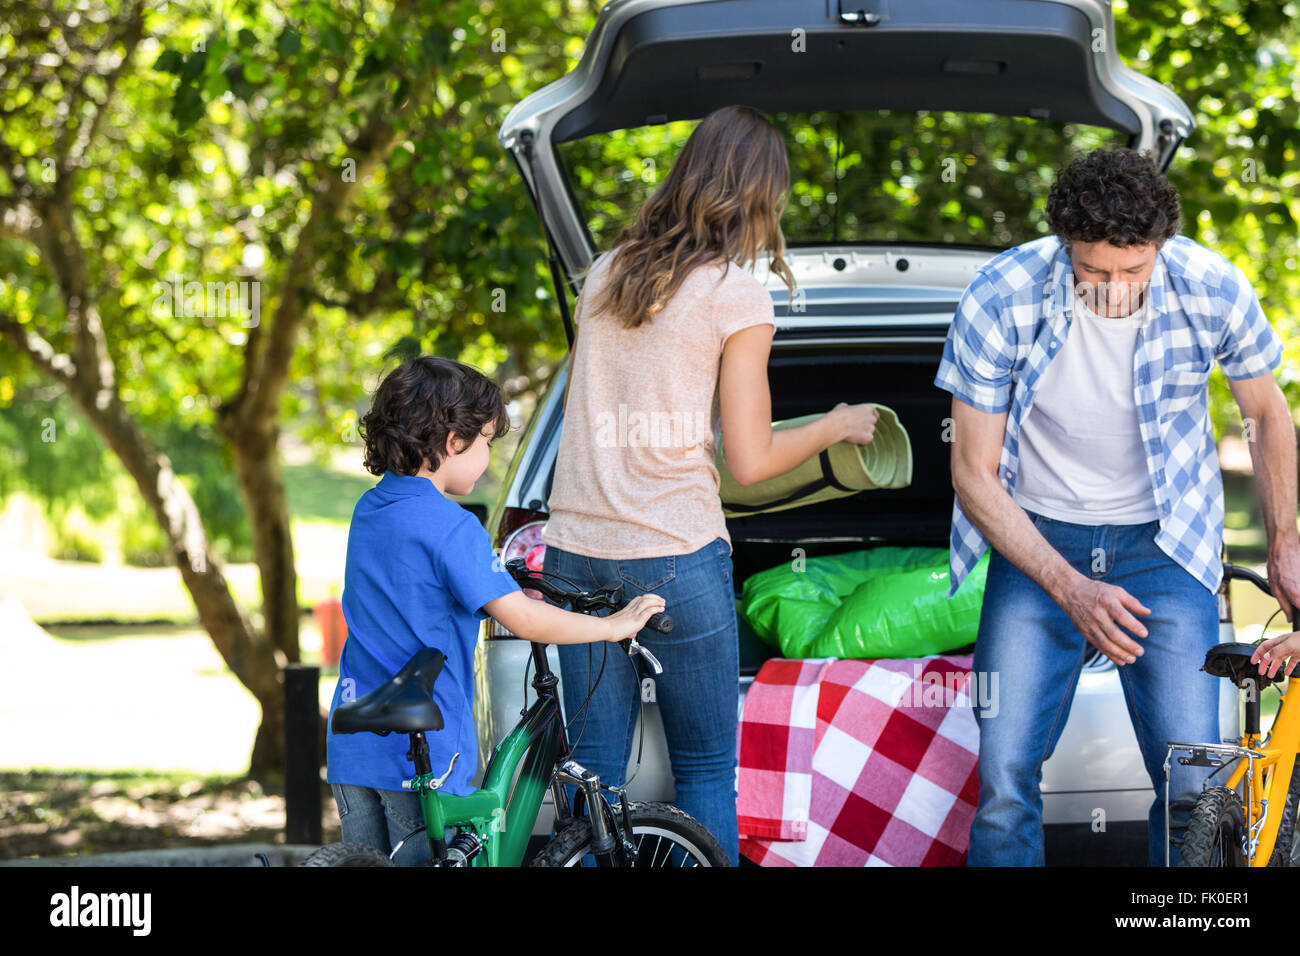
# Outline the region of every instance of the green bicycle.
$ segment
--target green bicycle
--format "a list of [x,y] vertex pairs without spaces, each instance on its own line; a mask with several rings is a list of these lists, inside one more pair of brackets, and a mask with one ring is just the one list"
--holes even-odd
[[[718,841],[703,825],[683,811],[666,803],[629,801],[624,788],[603,786],[597,775],[573,761],[558,695],[558,679],[549,667],[545,644],[531,643],[536,699],[513,730],[495,747],[480,788],[463,797],[439,792],[459,757],[438,777],[431,767],[425,733],[441,730],[444,720],[431,694],[446,657],[434,647],[419,650],[387,684],[334,710],[332,733],[407,733],[415,775],[402,786],[420,795],[423,824],[396,845],[389,856],[368,845],[344,842],[321,847],[301,862],[299,866],[388,866],[405,841],[425,834],[431,849],[430,866],[521,866],[547,788],[551,791],[556,809],[556,833],[531,861],[532,866],[578,866],[589,860],[600,866],[730,866],[730,862]],[[620,609],[626,602],[622,585],[602,587],[590,593],[560,587],[516,558],[505,565],[520,586],[537,590],[556,603],[582,613]],[[620,642],[634,668],[639,655],[657,675],[663,666],[634,638]],[[652,616],[646,626],[665,633],[672,629],[672,619],[662,612]],[[566,796],[566,785],[576,786],[572,806]]]

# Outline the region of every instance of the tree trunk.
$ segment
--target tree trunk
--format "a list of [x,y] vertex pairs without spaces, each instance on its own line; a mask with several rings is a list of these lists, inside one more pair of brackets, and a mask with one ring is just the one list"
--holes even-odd
[[185,585],[194,602],[201,623],[228,667],[257,700],[262,710],[262,719],[252,756],[250,772],[258,774],[283,767],[283,655],[257,633],[231,593],[218,556],[210,549],[198,510],[185,485],[176,476],[166,455],[153,447],[119,399],[115,389],[98,389],[75,380],[68,391],[127,470],[166,536]]
[[273,419],[246,423],[229,416],[220,416],[222,429],[233,455],[236,473],[249,517],[262,590],[263,632],[287,663],[300,663],[299,612],[295,559],[288,504],[278,453],[278,429]]

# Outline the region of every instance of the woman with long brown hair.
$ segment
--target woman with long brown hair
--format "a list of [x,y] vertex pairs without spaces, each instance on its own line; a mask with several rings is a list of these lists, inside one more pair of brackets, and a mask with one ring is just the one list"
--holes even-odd
[[[694,129],[667,177],[608,251],[589,265],[575,311],[576,334],[565,398],[565,415],[543,540],[547,545],[543,567],[586,589],[621,580],[629,597],[650,592],[664,597],[676,627],[667,635],[644,629],[639,639],[664,665],[654,684],[676,787],[674,802],[714,832],[734,864],[738,862],[735,777],[738,710],[738,645],[730,540],[722,509],[714,450],[720,433],[729,470],[744,485],[781,475],[838,441],[870,442],[878,413],[872,405],[838,405],[822,418],[801,427],[772,431],[767,365],[775,327],[773,302],[762,282],[746,269],[764,250],[793,297],[795,284],[779,223],[789,188],[789,164],[782,136],[761,113],[746,106],[729,106],[710,113]],[[611,659],[588,705],[573,757],[607,784],[622,785],[631,753],[640,692],[631,666]],[[565,714],[573,719],[603,664],[583,648],[560,646]]]

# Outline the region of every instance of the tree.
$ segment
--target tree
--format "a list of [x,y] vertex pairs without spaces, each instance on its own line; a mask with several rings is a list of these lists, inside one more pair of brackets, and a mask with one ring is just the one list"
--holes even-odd
[[[258,699],[264,713],[250,761],[255,773],[282,765],[281,667],[299,659],[297,585],[278,443],[282,415],[309,407],[321,417],[317,440],[355,441],[354,408],[386,342],[399,352],[430,345],[452,355],[468,354],[528,385],[539,364],[534,348],[542,337],[535,219],[502,237],[501,229],[530,216],[522,190],[504,193],[505,160],[489,128],[529,78],[498,28],[469,3],[243,4],[224,21],[196,4],[153,9],[138,0],[83,9],[71,3],[48,2],[16,10],[0,34],[0,111],[0,336],[70,397],[126,470],[163,531],[202,624],[232,671]],[[229,456],[250,526],[262,588],[262,627],[233,598],[200,512],[152,433],[175,422],[210,431]],[[555,13],[520,3],[496,14],[519,38],[553,25]],[[515,320],[498,342],[486,331],[486,317],[503,301],[515,303]]]

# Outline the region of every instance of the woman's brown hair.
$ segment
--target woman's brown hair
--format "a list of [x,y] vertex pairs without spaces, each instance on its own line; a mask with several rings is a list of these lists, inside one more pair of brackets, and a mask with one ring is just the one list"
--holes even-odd
[[783,258],[784,238],[778,222],[788,199],[789,169],[786,146],[779,132],[761,112],[743,105],[721,107],[702,119],[684,145],[663,184],[642,206],[635,220],[617,235],[608,279],[596,301],[584,304],[587,311],[606,311],[622,317],[626,328],[635,328],[659,313],[694,267],[715,261],[729,268],[735,258],[744,264],[756,262],[761,251],[770,251],[770,271],[782,277],[793,299],[795,288],[794,274]]

